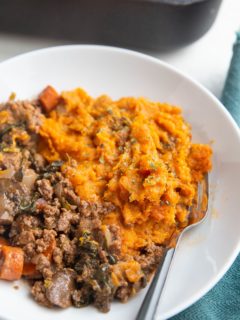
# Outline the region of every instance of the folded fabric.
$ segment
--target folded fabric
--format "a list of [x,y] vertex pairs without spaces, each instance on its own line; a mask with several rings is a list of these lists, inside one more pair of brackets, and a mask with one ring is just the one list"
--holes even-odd
[[233,50],[233,54],[230,66],[225,84],[222,96],[222,102],[231,114],[239,126],[240,126],[240,32],[238,32],[237,35],[237,39],[234,45]]
[[[230,269],[219,283],[202,298],[189,308],[177,315],[171,318],[171,320],[240,320],[240,255],[239,255]],[[238,32],[236,41],[233,48],[233,55],[222,95],[222,102],[240,127],[240,32]]]
[[233,265],[220,282],[202,298],[197,302],[193,305],[179,314],[171,318],[171,320],[240,320],[240,256],[238,256]]

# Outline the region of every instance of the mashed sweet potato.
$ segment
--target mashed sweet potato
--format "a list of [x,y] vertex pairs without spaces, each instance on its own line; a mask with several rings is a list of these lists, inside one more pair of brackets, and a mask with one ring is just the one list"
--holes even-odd
[[121,227],[122,243],[122,254],[135,254],[142,248],[150,243],[161,244],[166,244],[175,230],[188,224],[188,209],[191,205],[195,196],[197,183],[211,168],[211,148],[207,145],[192,143],[190,126],[182,118],[181,108],[164,103],[156,103],[143,98],[122,98],[116,101],[104,95],[94,99],[81,89],[62,93],[60,105],[45,120],[40,131],[42,138],[41,152],[47,160],[52,161],[69,157],[61,169],[70,180],[81,199],[94,202],[109,201],[116,205],[117,210],[104,217],[104,225],[115,224]]

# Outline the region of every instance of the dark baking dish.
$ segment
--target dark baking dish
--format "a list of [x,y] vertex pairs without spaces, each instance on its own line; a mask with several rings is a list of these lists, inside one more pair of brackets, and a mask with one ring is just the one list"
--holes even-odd
[[2,0],[0,3],[0,32],[22,33],[29,35],[68,40],[71,42],[84,43],[97,43],[128,47],[157,50],[164,49],[172,49],[185,45],[194,41],[201,37],[212,25],[217,15],[221,0],[67,0],[11,0]]

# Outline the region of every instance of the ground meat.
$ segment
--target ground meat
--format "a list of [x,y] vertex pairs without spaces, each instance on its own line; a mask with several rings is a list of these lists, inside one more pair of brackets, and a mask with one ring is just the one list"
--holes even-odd
[[60,249],[62,248],[56,247],[53,252],[53,260],[58,270],[59,269],[63,267],[63,251]]
[[48,257],[47,257],[43,254],[37,254],[32,258],[31,263],[33,263],[36,267],[36,269],[41,275],[44,279],[51,279],[53,275],[53,272],[51,264]]
[[98,255],[99,257],[103,263],[108,263],[109,261],[109,254],[104,250],[100,247],[99,246]]
[[76,253],[76,246],[77,238],[75,238],[72,240],[69,239],[66,235],[62,234],[60,234],[59,238],[58,236],[57,246],[61,249],[63,257],[63,260],[66,266],[71,266],[73,263],[75,259]]
[[68,233],[70,229],[72,220],[73,220],[74,214],[73,216],[72,212],[65,209],[63,209],[58,221],[57,227],[58,231],[61,231],[65,233]]
[[110,212],[115,210],[116,208],[113,204],[108,202],[98,203],[91,203],[87,201],[82,200],[80,204],[80,210],[81,214],[85,217],[93,216],[94,217],[98,217],[98,218],[105,215]]
[[31,262],[35,264],[36,265],[36,269],[42,273],[42,272],[45,268],[49,268],[50,266],[50,262],[48,258],[43,254],[37,254],[32,260]]
[[8,225],[12,223],[15,214],[14,212],[15,206],[14,202],[10,201],[6,194],[0,194],[0,224],[4,225]]
[[33,133],[37,132],[39,128],[41,121],[41,114],[40,109],[37,105],[37,104],[33,102],[31,103],[27,101],[22,101],[24,102],[18,101],[20,102],[9,102],[5,104],[0,106],[0,110],[7,110],[10,114],[10,118],[7,123],[14,123],[25,124],[26,128]]
[[93,294],[92,289],[88,286],[84,286],[79,290],[74,290],[72,293],[72,297],[73,305],[78,308],[89,305],[93,300]]
[[100,218],[96,218],[91,217],[87,218],[82,218],[80,221],[80,222],[78,230],[78,234],[81,234],[83,231],[88,230],[92,232],[93,231],[100,228],[101,224],[101,223],[99,219]]
[[14,244],[18,246],[23,247],[23,246],[28,244],[29,243],[35,243],[35,237],[33,231],[29,230],[25,230],[23,231],[16,237],[15,238]]
[[121,242],[120,227],[116,225],[111,225],[110,224],[109,229],[111,236],[111,238],[108,249],[111,254],[116,256],[120,256],[121,252]]
[[143,249],[142,248],[142,253],[141,255],[136,257],[136,259],[141,265],[142,269],[144,272],[146,276],[150,276],[151,274],[156,268],[160,262],[165,250],[164,247],[155,245],[154,246],[153,244],[149,246]]
[[102,224],[101,219],[101,217],[114,210],[115,208],[116,207],[108,202],[102,203],[104,204],[96,203],[91,203],[87,201],[81,200],[80,205],[79,211],[81,216],[79,223],[78,232],[80,235],[83,231],[87,230],[93,233],[96,233],[100,228]]
[[35,282],[32,287],[31,292],[35,300],[40,304],[44,306],[49,307],[52,305],[50,301],[47,299],[46,294],[46,289],[43,282],[41,281],[35,281]]
[[126,286],[122,286],[118,288],[116,292],[115,297],[116,298],[120,300],[122,301],[120,302],[126,302],[129,298],[131,295],[132,290],[131,286],[127,285]]
[[98,214],[99,210],[99,206],[95,204],[92,204],[86,201],[81,201],[80,205],[80,209],[81,218],[79,223],[78,232],[79,235],[86,230],[90,231],[91,232],[100,228],[101,224],[101,222]]
[[104,286],[104,288],[100,290],[95,291],[94,298],[94,304],[97,308],[103,312],[108,312],[110,309],[110,304],[113,298],[113,296],[112,289],[108,286]]
[[58,207],[53,205],[53,206],[46,203],[44,207],[43,205],[42,211],[44,220],[45,227],[48,229],[56,229],[57,225],[57,222],[60,215],[60,211]]
[[45,200],[47,200],[47,201],[52,199],[53,193],[53,187],[51,185],[50,181],[46,179],[41,179],[43,180],[38,180],[37,183],[39,193],[42,195]]
[[95,269],[97,268],[97,264],[88,254],[84,253],[80,255],[82,256],[78,256],[76,259],[75,269],[78,271],[77,281],[80,283],[84,283],[84,282],[88,283],[89,279],[93,278],[95,273]]
[[73,188],[68,179],[64,178],[62,174],[59,172],[55,172],[57,173],[52,174],[50,178],[51,184],[54,185],[54,192],[55,194],[59,199],[64,198],[69,204],[70,205],[74,205],[79,206],[80,202],[80,199],[76,194],[73,189]]
[[41,222],[39,218],[35,216],[26,214],[22,214],[18,216],[17,216],[11,226],[10,235],[9,233],[10,238],[14,238],[16,236],[20,236],[21,233],[27,230],[30,231],[32,231],[32,229],[35,229],[41,226]]
[[31,262],[34,257],[36,254],[36,247],[35,240],[34,242],[30,242],[25,245],[22,247],[24,251],[25,255],[24,258],[26,263],[27,262]]
[[78,206],[80,205],[80,199],[73,190],[66,188],[64,188],[64,194],[68,202],[71,204]]
[[45,252],[49,247],[55,240],[55,236],[57,235],[55,231],[54,230],[50,230],[44,229],[41,238],[36,240],[35,242],[36,246],[36,252],[39,253]]

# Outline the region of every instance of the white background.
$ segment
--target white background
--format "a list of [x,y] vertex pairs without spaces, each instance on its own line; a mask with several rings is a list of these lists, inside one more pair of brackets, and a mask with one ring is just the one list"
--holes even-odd
[[[209,89],[218,97],[220,97],[226,75],[231,57],[232,49],[232,45],[235,39],[235,33],[240,27],[240,0],[223,0],[218,17],[214,25],[206,35],[195,43],[184,48],[170,53],[148,53],[169,63],[186,73],[200,82]],[[0,29],[0,61],[27,51],[45,47],[66,44],[68,43],[63,41],[39,39],[3,34]]]

